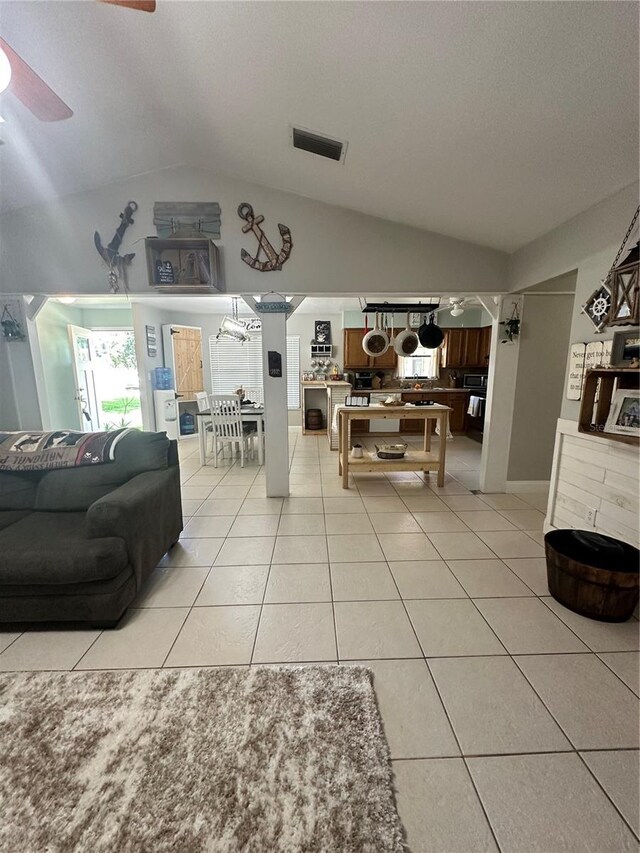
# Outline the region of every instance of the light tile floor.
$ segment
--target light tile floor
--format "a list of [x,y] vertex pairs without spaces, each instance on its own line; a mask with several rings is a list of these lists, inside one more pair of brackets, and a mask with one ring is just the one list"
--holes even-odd
[[356,475],[345,494],[337,477],[337,459],[323,439],[290,431],[291,498],[265,498],[265,472],[252,463],[243,469],[235,462],[200,468],[195,441],[183,441],[180,448],[186,526],[180,543],[166,556],[116,630],[0,632],[0,671],[177,667],[316,662],[371,666],[393,761],[399,806],[412,852],[467,853],[474,851],[603,853],[638,850],[638,719],[639,701],[638,620],[619,625],[594,622],[571,613],[549,597],[541,537],[545,494],[473,495],[478,486],[479,445],[461,437],[449,442],[446,486],[411,473]]

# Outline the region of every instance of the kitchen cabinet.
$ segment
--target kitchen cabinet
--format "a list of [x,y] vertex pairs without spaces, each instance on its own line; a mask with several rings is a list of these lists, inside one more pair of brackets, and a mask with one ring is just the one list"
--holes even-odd
[[480,354],[482,359],[481,364],[483,366],[488,366],[489,362],[492,336],[492,326],[487,326],[480,329],[481,335],[481,341]]
[[[425,424],[422,421],[414,419],[400,419],[400,432],[407,434],[418,434],[422,432]],[[413,392],[415,393],[402,394],[401,397],[403,403],[409,402],[414,403],[420,400],[430,399],[426,394]]]
[[[449,416],[450,430],[455,433],[462,433],[466,431],[467,423],[467,410],[469,402],[469,392],[461,391],[433,391],[431,392],[407,393],[402,395],[403,402],[415,402],[419,400],[432,400],[437,403],[448,406],[452,409]],[[407,434],[420,433],[423,422],[407,419],[400,422],[400,431]]]
[[343,330],[344,369],[393,370],[397,365],[397,355],[391,346],[382,356],[372,357],[366,354],[362,347],[362,342],[367,330],[363,328],[357,329],[350,328]]
[[[469,399],[469,394],[463,393],[452,393],[447,395],[447,404],[452,410],[449,417],[450,428],[452,432],[466,432],[466,427],[467,411]],[[439,399],[437,402],[441,402]]]
[[344,369],[365,369],[370,367],[370,358],[364,351],[362,347],[362,341],[365,333],[365,329],[356,329],[351,328],[343,330],[344,336],[343,342],[344,364]]
[[464,328],[446,329],[445,334],[445,341],[443,347],[442,367],[450,368],[475,368],[488,366],[490,344],[491,338],[491,326],[479,328]]

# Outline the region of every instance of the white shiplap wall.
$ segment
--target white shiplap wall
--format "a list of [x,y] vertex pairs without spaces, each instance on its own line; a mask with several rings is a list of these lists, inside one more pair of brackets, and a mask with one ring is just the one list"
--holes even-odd
[[[560,528],[593,529],[598,532],[612,536],[639,547],[640,543],[640,473],[638,448],[603,438],[594,438],[579,432],[575,422],[562,419],[558,422],[545,529]],[[588,524],[586,518],[588,508],[596,511],[595,526]]]

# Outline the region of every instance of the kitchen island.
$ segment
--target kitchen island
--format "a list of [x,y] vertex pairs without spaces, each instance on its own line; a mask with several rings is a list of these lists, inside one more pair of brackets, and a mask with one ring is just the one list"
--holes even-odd
[[[444,486],[446,447],[446,439],[448,431],[450,407],[438,404],[427,406],[419,406],[406,405],[388,406],[378,405],[362,407],[337,406],[335,418],[339,437],[339,473],[342,478],[342,487],[347,490],[349,471],[375,472],[402,471],[437,471],[437,486]],[[351,444],[350,440],[351,424],[360,420],[385,419],[398,420],[424,421],[424,442],[422,451],[410,450],[399,460],[379,459],[375,452],[365,452],[361,459],[353,459],[350,454]],[[437,454],[431,451],[431,421],[435,421],[439,428],[438,445]]]

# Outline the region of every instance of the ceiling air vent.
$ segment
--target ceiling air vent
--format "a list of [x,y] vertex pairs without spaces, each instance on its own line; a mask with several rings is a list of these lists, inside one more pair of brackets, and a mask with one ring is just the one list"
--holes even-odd
[[346,153],[347,143],[342,141],[332,139],[317,133],[301,128],[292,127],[292,141],[293,147],[326,158],[339,162],[343,162]]

